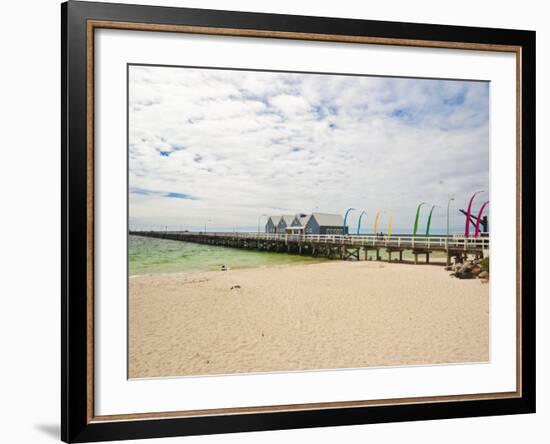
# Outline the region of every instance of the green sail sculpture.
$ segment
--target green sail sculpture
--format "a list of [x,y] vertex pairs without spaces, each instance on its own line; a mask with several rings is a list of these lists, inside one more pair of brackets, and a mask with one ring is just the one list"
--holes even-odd
[[363,215],[367,215],[366,211],[362,211],[362,212],[359,217],[357,229],[357,235],[361,234],[360,233],[361,223]]
[[350,232],[346,233],[346,231],[347,217],[350,212],[355,210],[355,208],[348,208],[345,213],[342,229],[342,235],[350,234],[348,233]]
[[429,213],[428,220],[427,219],[426,233],[426,237],[430,236],[429,235],[430,228],[431,224],[432,214],[434,210],[437,206],[438,205],[433,205]]
[[418,223],[419,219],[420,209],[423,205],[428,204],[425,202],[421,202],[418,206],[416,211],[416,215],[415,220],[413,231],[413,236],[416,236],[418,228]]

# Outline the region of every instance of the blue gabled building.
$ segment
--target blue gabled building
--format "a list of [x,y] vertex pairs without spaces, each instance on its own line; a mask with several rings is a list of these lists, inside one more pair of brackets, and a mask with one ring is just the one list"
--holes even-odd
[[348,226],[343,227],[343,217],[337,214],[321,213],[313,213],[308,219],[305,225],[305,234],[332,235],[347,235],[349,231]]
[[281,218],[281,216],[270,216],[267,221],[265,228],[265,233],[267,233],[272,234],[277,233],[277,225],[279,221]]

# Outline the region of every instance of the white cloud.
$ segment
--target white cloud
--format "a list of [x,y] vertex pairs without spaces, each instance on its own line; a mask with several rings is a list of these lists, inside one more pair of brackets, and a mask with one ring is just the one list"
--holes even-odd
[[[130,70],[129,101],[130,188],[143,192],[130,194],[130,217],[132,226],[164,225],[199,228],[207,218],[213,220],[209,225],[220,229],[256,227],[258,215],[317,211],[342,213],[349,206],[368,211],[365,229],[371,229],[375,211],[395,209],[394,227],[408,228],[412,225],[416,204],[422,200],[445,207],[450,196],[457,199],[452,225],[462,225],[463,218],[456,211],[476,189],[488,189],[489,175],[488,84],[481,82],[449,81],[200,69],[132,66]],[[434,211],[432,227],[445,226],[444,211]]]

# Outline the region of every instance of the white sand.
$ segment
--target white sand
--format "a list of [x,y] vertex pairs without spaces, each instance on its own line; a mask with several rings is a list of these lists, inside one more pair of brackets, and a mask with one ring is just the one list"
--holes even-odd
[[298,370],[420,364],[479,362],[489,360],[489,286],[478,280],[457,280],[439,266],[393,264],[372,262],[334,262],[329,263],[169,275],[139,276],[129,280],[129,374],[131,378]]

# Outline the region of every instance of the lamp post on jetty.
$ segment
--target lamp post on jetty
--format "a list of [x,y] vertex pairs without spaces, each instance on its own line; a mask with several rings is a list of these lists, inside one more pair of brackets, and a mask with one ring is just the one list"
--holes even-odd
[[448,249],[449,229],[449,224],[450,210],[450,206],[451,202],[455,200],[455,198],[450,198],[448,202],[447,209],[447,219],[446,230],[446,234],[445,245],[447,251]]
[[258,222],[257,231],[258,235],[260,232],[260,226],[261,218],[264,217],[269,217],[265,214],[261,214],[258,218]]
[[204,233],[206,233],[206,229],[208,221],[209,222],[211,222],[211,219],[209,219],[205,221],[204,224]]

